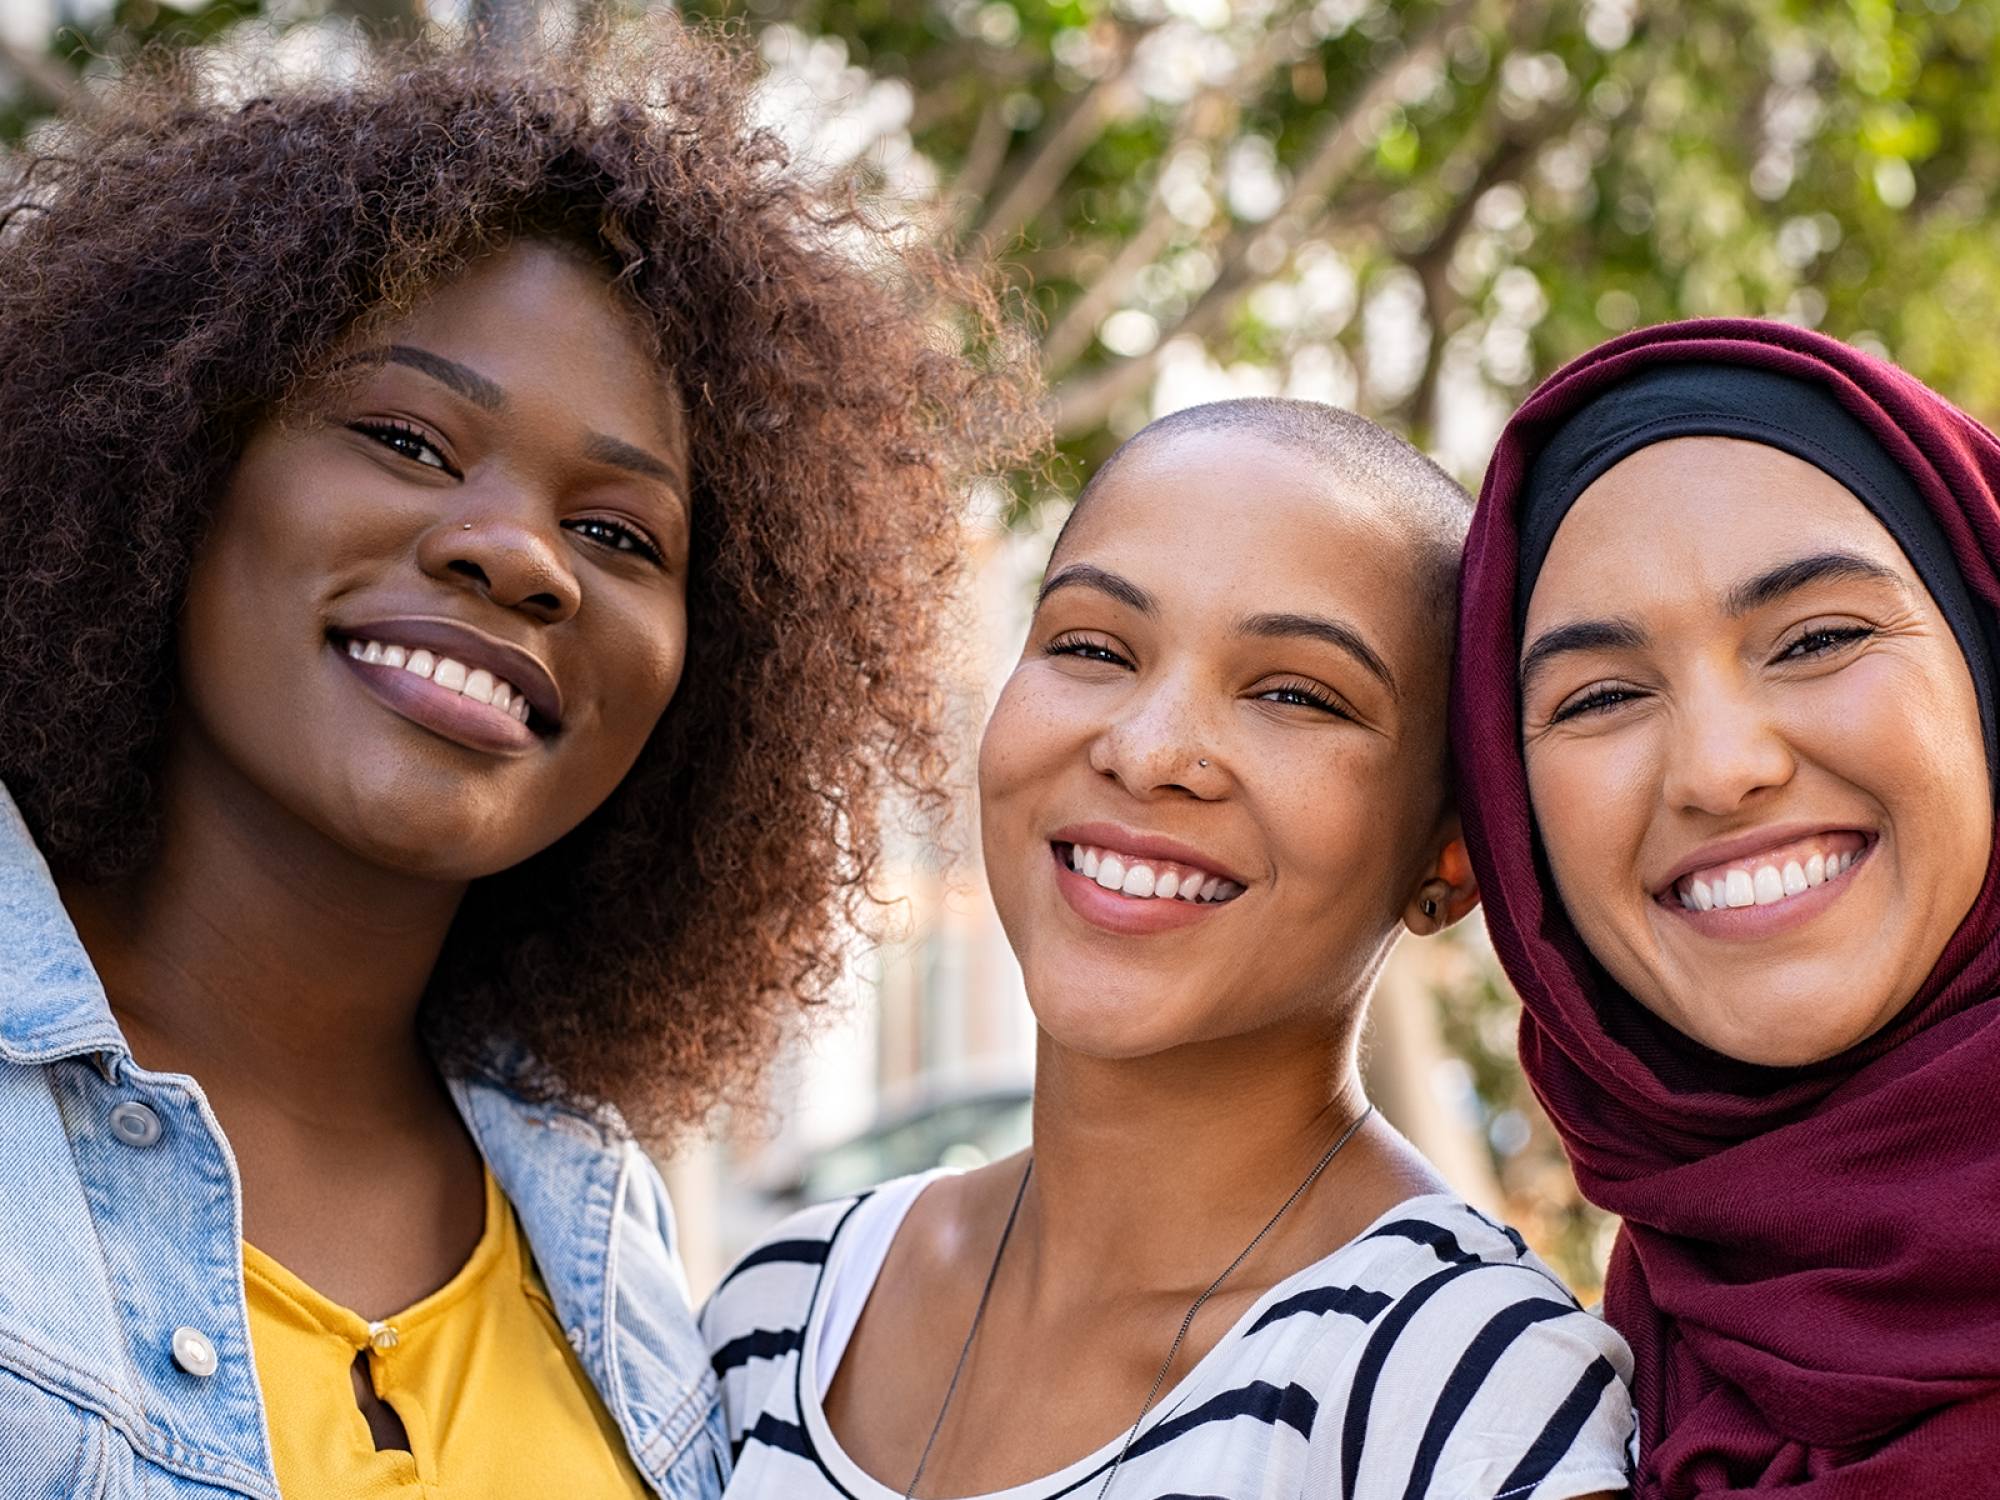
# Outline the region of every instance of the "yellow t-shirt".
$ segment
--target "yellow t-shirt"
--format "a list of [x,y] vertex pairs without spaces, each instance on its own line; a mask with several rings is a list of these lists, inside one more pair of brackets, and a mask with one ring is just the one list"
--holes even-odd
[[[566,1340],[513,1209],[488,1171],[485,1230],[469,1261],[444,1287],[398,1315],[374,1325],[323,1297],[247,1242],[243,1247],[250,1330],[273,1446],[276,1475],[285,1500],[541,1500],[644,1500],[652,1494],[632,1464],[620,1434]],[[410,1451],[377,1451],[355,1399],[350,1367],[365,1348],[376,1394],[402,1418]]]

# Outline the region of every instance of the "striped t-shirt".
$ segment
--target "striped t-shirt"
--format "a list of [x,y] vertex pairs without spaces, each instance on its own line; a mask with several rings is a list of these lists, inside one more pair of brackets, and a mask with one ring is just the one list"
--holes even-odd
[[[1117,1475],[1110,1500],[1500,1500],[1555,1500],[1628,1487],[1634,1419],[1628,1392],[1632,1358],[1618,1334],[1583,1310],[1516,1234],[1446,1194],[1406,1200],[1346,1246],[1270,1288],[1152,1410]],[[701,1313],[736,1462],[727,1500],[899,1500],[900,1493],[859,1469],[834,1439],[821,1402],[904,1214],[933,1173],[799,1212],[743,1255]],[[1099,1451],[993,1500],[1094,1500],[1125,1435]]]

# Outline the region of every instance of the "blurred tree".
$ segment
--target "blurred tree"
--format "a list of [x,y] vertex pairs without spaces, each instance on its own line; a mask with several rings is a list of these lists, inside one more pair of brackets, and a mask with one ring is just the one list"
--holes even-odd
[[1715,0],[1696,6],[1613,0],[900,0],[694,0],[765,25],[767,55],[831,37],[876,78],[906,80],[909,142],[935,169],[955,242],[1006,267],[1038,313],[1065,445],[1087,465],[1158,408],[1224,389],[1289,391],[1338,401],[1390,420],[1473,477],[1500,422],[1534,379],[1615,331],[1677,316],[1730,313],[1787,317],[1889,352],[1979,413],[2000,414],[2000,354],[1982,332],[2000,309],[2000,75],[1993,67],[2000,10],[1991,0],[1852,0],[1847,5]]
[[1520,1070],[1516,1045],[1520,1004],[1476,918],[1428,942],[1429,987],[1438,1009],[1441,1039],[1450,1056],[1435,1084],[1478,1133],[1490,1155],[1503,1197],[1503,1215],[1588,1305],[1601,1297],[1606,1266],[1618,1221],[1585,1201],[1577,1188],[1559,1138]]
[[[2000,346],[1983,334],[2000,313],[2000,0],[1704,0],[1112,0],[687,0],[690,12],[744,22],[760,40],[775,82],[818,110],[801,150],[889,192],[930,194],[938,232],[1012,279],[1038,319],[1065,449],[1086,467],[1156,410],[1227,390],[1283,390],[1349,404],[1394,423],[1473,478],[1506,411],[1553,365],[1624,327],[1689,314],[1739,313],[1790,318],[1886,351],[1979,414],[2000,415]],[[143,39],[209,37],[258,10],[257,0],[34,0],[74,12],[44,52],[11,44],[5,129],[14,137],[64,100],[83,68],[113,66]],[[330,10],[394,32],[421,18],[526,28],[539,0],[268,0],[264,14],[279,27],[319,24]],[[626,0],[587,0],[593,10],[618,15]]]

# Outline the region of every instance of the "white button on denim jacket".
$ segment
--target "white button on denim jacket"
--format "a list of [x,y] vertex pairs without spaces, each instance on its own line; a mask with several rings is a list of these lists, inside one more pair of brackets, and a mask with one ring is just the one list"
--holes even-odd
[[[252,1364],[240,1254],[241,1222],[234,1160],[206,1100],[192,1080],[136,1067],[47,871],[12,801],[0,788],[0,1477],[5,1500],[184,1500],[234,1494],[278,1500],[259,1384]],[[728,1466],[715,1382],[691,1312],[664,1184],[638,1148],[554,1107],[528,1104],[491,1085],[455,1083],[452,1090],[472,1135],[521,1219],[556,1309],[642,1474],[666,1500],[707,1500],[720,1494]]]

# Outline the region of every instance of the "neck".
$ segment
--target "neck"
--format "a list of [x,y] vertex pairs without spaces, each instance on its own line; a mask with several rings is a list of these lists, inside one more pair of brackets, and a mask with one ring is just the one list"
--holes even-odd
[[101,887],[64,881],[60,891],[142,1067],[191,1074],[213,1093],[255,1094],[304,1121],[395,1120],[438,1096],[438,1080],[417,1036],[417,1009],[466,886],[406,876],[359,859],[240,781],[195,773],[188,761],[201,752],[182,745],[163,780],[161,834],[155,857],[136,875]]
[[[1031,1217],[1024,1205],[1024,1224],[1052,1271],[1093,1282],[1109,1276],[1144,1285],[1182,1285],[1198,1267],[1218,1271],[1265,1224],[1366,1107],[1355,1065],[1356,1006],[1345,1018],[1305,1017],[1253,1035],[1190,1046],[1139,1059],[1107,1059],[1076,1053],[1042,1033],[1038,1048]],[[1331,1167],[1310,1198],[1331,1198]],[[1358,1137],[1345,1150],[1359,1156],[1368,1149]]]

